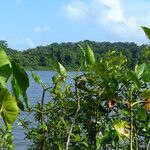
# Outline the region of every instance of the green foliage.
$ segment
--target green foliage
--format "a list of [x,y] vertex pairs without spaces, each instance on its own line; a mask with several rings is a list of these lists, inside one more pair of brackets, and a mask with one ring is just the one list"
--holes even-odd
[[[86,63],[91,65],[85,65],[85,70],[72,77],[68,75],[65,68],[57,61],[55,67],[57,71],[52,80],[51,87],[41,86],[41,79],[37,75],[33,77],[36,83],[38,83],[43,89],[43,95],[46,91],[51,95],[51,99],[47,102],[44,101],[44,96],[42,96],[41,102],[34,106],[33,112],[38,125],[30,128],[30,124],[26,126],[27,132],[27,138],[32,141],[34,149],[42,148],[49,149],[88,149],[104,149],[108,148],[115,149],[129,149],[129,147],[137,147],[142,148],[145,140],[142,139],[147,139],[149,128],[147,123],[149,119],[148,112],[143,107],[144,102],[143,95],[144,91],[149,90],[149,81],[145,82],[143,76],[145,73],[147,62],[141,64],[137,64],[132,71],[128,66],[128,60],[121,52],[109,51],[103,55],[99,61],[91,61],[84,59]],[[87,51],[84,51],[84,48],[80,47],[84,53],[83,58],[85,58]],[[93,55],[88,55],[88,59],[94,58],[93,53],[89,53]],[[73,81],[69,84],[65,81],[69,79]],[[134,146],[131,145],[132,142]]]
[[[39,46],[33,49],[29,49],[22,52],[18,51],[12,49],[7,47],[8,46],[6,41],[0,41],[0,47],[2,47],[9,56],[16,62],[27,69],[33,68],[31,69],[36,70],[52,70],[53,58],[54,58],[59,62],[65,66],[67,70],[75,70],[79,68],[83,60],[81,49],[80,50],[79,46],[80,44],[83,48],[83,53],[84,51],[89,49],[87,45],[89,45],[92,50],[93,48],[95,56],[95,60],[98,60],[103,56],[101,55],[109,51],[113,51],[122,52],[128,59],[128,66],[133,69],[136,63],[137,65],[137,63],[142,60],[139,60],[141,55],[147,51],[144,52],[144,49],[146,49],[147,45],[137,46],[136,44],[127,42],[125,43],[119,42],[115,43],[105,42],[97,42],[85,40],[86,41],[82,41],[75,43],[67,42],[69,43],[63,43],[57,44],[59,43],[53,43],[49,45],[45,46]],[[93,56],[93,60],[94,62],[94,58]],[[88,57],[87,55],[86,58]]]
[[[21,94],[24,98],[26,95],[26,91],[29,85],[28,82],[29,82],[28,77],[23,68],[21,68],[21,66],[17,64],[10,59],[2,48],[0,48],[0,117],[2,118],[5,125],[0,131],[0,139],[1,139],[0,143],[0,147],[2,148],[13,149],[13,137],[11,133],[12,128],[13,124],[17,118],[19,113],[19,108],[23,108],[24,107],[20,100],[20,98]],[[12,88],[12,94],[8,91],[7,86],[9,80],[11,80]],[[24,100],[27,104],[27,99],[25,99]]]
[[[136,148],[143,149],[149,149],[150,126],[149,121],[149,101],[150,96],[149,87],[150,81],[149,77],[150,63],[149,55],[145,51],[145,46],[143,52],[140,52],[142,56],[131,63],[131,57],[132,59],[139,53],[135,52],[137,46],[132,43],[128,48],[128,44],[121,46],[120,51],[116,50],[116,47],[111,47],[102,52],[98,50],[94,51],[97,53],[103,53],[100,57],[95,55],[92,50],[93,46],[91,42],[86,40],[85,48],[83,42],[79,48],[83,51],[83,55],[74,56],[79,62],[74,62],[70,56],[75,55],[71,50],[67,52],[67,57],[65,57],[66,53],[62,50],[61,56],[60,53],[57,49],[59,46],[57,43],[50,45],[51,53],[53,55],[48,55],[47,50],[41,52],[46,53],[47,57],[42,57],[40,51],[44,47],[38,47],[34,50],[29,50],[22,53],[27,60],[23,61],[28,61],[33,58],[34,62],[33,66],[46,66],[49,57],[56,57],[57,61],[53,62],[56,72],[52,79],[52,83],[49,87],[43,83],[39,75],[33,72],[32,71],[32,76],[35,82],[40,85],[43,91],[40,102],[39,102],[31,108],[29,113],[34,115],[35,124],[32,127],[30,119],[27,118],[19,121],[26,130],[26,136],[31,142],[31,149],[49,150],[50,149],[55,150],[70,149],[74,150],[79,149],[83,150],[87,149],[91,150],[102,149],[128,149],[132,150]],[[26,95],[26,91],[29,86],[29,80],[27,75],[23,68],[14,61],[10,59],[2,49],[0,49],[0,69],[5,72],[0,74],[0,113],[5,125],[4,128],[0,128],[0,145],[2,148],[13,149],[13,138],[10,131],[12,126],[18,115],[18,109],[24,109],[24,101],[28,109],[29,107]],[[75,76],[70,76],[62,64],[69,61],[77,64],[78,71]],[[12,89],[12,94],[6,89],[9,78],[11,79]],[[49,101],[45,101],[45,94],[50,93],[50,97]],[[84,69],[80,60],[83,58],[85,64]],[[142,27],[148,36],[148,28]],[[7,49],[5,42],[2,42],[3,46]],[[73,45],[68,42],[67,48]],[[61,47],[67,46],[62,42]],[[78,43],[74,48],[78,48]],[[30,55],[32,51],[35,55]],[[49,64],[53,64],[52,63],[49,59]],[[103,47],[105,48],[105,43],[103,43]],[[29,55],[31,56],[29,58],[25,57]],[[72,82],[68,83],[68,79]],[[129,49],[132,51],[129,54]],[[31,65],[27,64],[28,68]],[[117,45],[120,46],[121,42]],[[24,57],[20,55],[19,57]]]

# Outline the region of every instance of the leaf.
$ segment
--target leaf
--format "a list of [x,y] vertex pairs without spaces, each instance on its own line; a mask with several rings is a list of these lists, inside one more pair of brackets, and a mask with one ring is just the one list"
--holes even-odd
[[116,122],[114,125],[114,127],[121,141],[122,140],[123,142],[124,138],[129,138],[130,134],[129,135],[130,131],[129,133],[129,127],[126,121],[118,121],[120,122]]
[[6,84],[8,80],[11,75],[12,71],[12,69],[11,69],[9,64],[7,64],[5,65],[0,67],[0,83],[3,88],[7,87],[6,86]]
[[0,49],[0,82],[1,86],[5,88],[6,87],[6,83],[9,78],[11,74],[11,65],[10,60],[5,52],[1,47]]
[[148,39],[150,40],[150,28],[144,27],[146,26],[141,26],[141,27],[145,33]]
[[0,67],[5,65],[10,64],[10,61],[7,55],[3,49],[1,47],[0,49]]
[[13,76],[11,82],[12,88],[12,92],[16,99],[18,107],[23,111],[24,111],[24,106],[21,100],[20,99],[20,90],[18,86],[14,77]]
[[14,77],[19,88],[20,94],[22,95],[27,106],[29,109],[29,104],[27,98],[26,91],[29,86],[29,79],[27,74],[23,68],[24,67],[22,67],[18,64],[13,61],[11,61],[12,66],[12,70],[13,76]]
[[130,71],[128,73],[128,77],[133,83],[134,81],[134,87],[136,84],[136,88],[137,86],[138,88],[142,86],[141,85],[140,81],[134,72]]
[[18,64],[13,61],[11,61],[12,65],[13,75],[19,87],[23,94],[24,93],[25,93],[27,89],[29,86],[29,79],[27,74],[23,68]]
[[145,100],[146,99],[150,98],[150,89],[145,90],[142,94],[142,96]]
[[39,75],[36,73],[32,71],[32,77],[36,83],[43,87],[44,89],[45,87],[45,86],[42,81]]
[[58,62],[58,71],[60,74],[61,75],[66,77],[67,75],[67,74],[66,70],[62,64]]
[[149,64],[145,64],[145,68],[143,74],[142,73],[142,78],[144,82],[150,82],[150,65]]
[[85,57],[86,65],[89,67],[93,66],[95,63],[95,58],[94,54],[92,50],[88,44],[86,44],[85,53]]
[[146,121],[148,117],[148,116],[147,112],[142,108],[140,106],[137,110],[138,120],[141,121]]
[[17,103],[14,97],[12,97],[6,89],[4,89],[0,91],[0,114],[2,117],[8,129],[11,130],[12,126],[13,122],[14,123],[18,116],[18,111],[19,113]]
[[144,63],[138,66],[137,64],[135,67],[135,72],[138,79],[141,77],[144,71],[146,64]]

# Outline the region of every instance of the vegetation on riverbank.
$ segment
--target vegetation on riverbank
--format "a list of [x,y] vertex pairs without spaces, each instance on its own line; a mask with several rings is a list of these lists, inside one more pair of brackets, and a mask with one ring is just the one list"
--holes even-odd
[[[75,76],[70,76],[63,65],[59,62],[53,59],[53,65],[57,73],[52,77],[52,82],[50,86],[45,85],[36,73],[32,72],[32,76],[35,82],[43,89],[43,93],[41,96],[41,103],[37,102],[36,106],[30,106],[27,97],[26,91],[29,86],[29,81],[28,76],[22,67],[6,55],[4,50],[0,48],[0,114],[3,121],[3,128],[0,128],[0,147],[3,149],[14,149],[13,143],[12,126],[18,116],[18,112],[25,111],[30,114],[34,114],[34,121],[37,125],[31,126],[32,123],[28,117],[22,118],[19,123],[26,129],[26,138],[30,140],[32,144],[29,149],[52,150],[70,150],[78,149],[82,150],[87,149],[91,150],[104,149],[108,150],[113,149],[145,150],[150,148],[150,115],[149,117],[150,108],[150,48],[146,47],[138,58],[138,61],[132,66],[130,66],[130,59],[121,51],[117,51],[113,49],[109,51],[105,51],[101,56],[96,58],[94,53],[88,43],[84,44],[78,45],[81,53],[81,61]],[[142,27],[148,38],[150,39],[150,28]],[[52,98],[45,102],[45,92],[49,92]],[[7,90],[8,79],[11,80],[12,91]],[[72,83],[67,83],[68,78],[72,80]],[[82,72],[78,72],[82,69]]]
[[18,63],[22,66],[27,69],[42,70],[52,70],[53,59],[55,59],[65,66],[67,70],[76,70],[80,65],[81,60],[82,58],[82,54],[80,48],[77,46],[80,45],[78,44],[83,45],[87,42],[94,51],[96,59],[99,60],[101,57],[103,53],[114,50],[118,52],[121,52],[127,57],[128,61],[128,67],[129,65],[132,69],[139,60],[139,56],[142,55],[143,49],[145,49],[146,45],[139,46],[134,43],[125,43],[119,42],[115,43],[105,42],[99,42],[89,41],[87,40],[82,42],[72,43],[71,42],[58,44],[59,43],[53,43],[49,45],[45,46],[39,46],[35,48],[26,50],[22,52],[20,51],[12,50],[10,47],[9,49],[6,41],[0,41],[0,45],[13,60]]

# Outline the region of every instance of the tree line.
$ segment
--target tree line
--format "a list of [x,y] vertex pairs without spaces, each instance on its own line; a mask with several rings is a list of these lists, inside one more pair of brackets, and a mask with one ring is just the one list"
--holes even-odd
[[134,68],[135,64],[139,62],[139,56],[141,56],[143,52],[143,49],[147,48],[146,47],[146,45],[143,45],[139,46],[136,44],[132,42],[131,43],[127,42],[117,42],[113,43],[107,42],[98,42],[86,40],[85,41],[81,41],[74,43],[69,42],[65,43],[53,43],[46,46],[38,46],[35,48],[29,49],[22,51],[15,50],[8,47],[7,41],[0,40],[0,47],[4,49],[9,56],[16,62],[18,63],[27,69],[42,70],[52,70],[53,62],[54,58],[55,59],[61,63],[69,70],[76,70],[80,65],[80,64],[82,57],[82,53],[79,47],[79,45],[84,45],[86,42],[93,49],[96,56],[96,59],[100,59],[102,56],[104,52],[112,51],[116,51],[121,52],[126,56],[129,61],[128,60],[128,65],[130,68]]

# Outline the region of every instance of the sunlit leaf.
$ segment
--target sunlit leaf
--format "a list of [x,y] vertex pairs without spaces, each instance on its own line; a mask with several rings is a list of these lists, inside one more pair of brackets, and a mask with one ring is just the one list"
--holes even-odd
[[58,72],[63,76],[67,76],[67,73],[65,68],[62,64],[58,62]]
[[124,138],[129,138],[130,134],[129,130],[129,126],[127,122],[123,121],[118,121],[120,122],[116,122],[114,125],[114,127],[120,139],[120,140],[124,140]]
[[18,116],[18,108],[17,103],[14,97],[12,97],[6,89],[4,89],[0,91],[0,113],[8,129],[11,129],[12,127],[12,125],[17,118]]
[[86,44],[85,53],[86,66],[87,65],[89,67],[93,66],[95,63],[95,57],[93,52],[91,48],[88,44]]
[[6,83],[11,74],[12,69],[11,71],[11,65],[10,60],[5,52],[1,47],[0,49],[0,83],[2,87],[5,87],[6,85]]
[[139,65],[140,66],[136,65],[135,68],[135,73],[136,73],[138,80],[140,78],[144,71],[146,65],[144,64],[146,63]]

